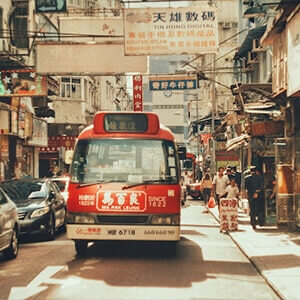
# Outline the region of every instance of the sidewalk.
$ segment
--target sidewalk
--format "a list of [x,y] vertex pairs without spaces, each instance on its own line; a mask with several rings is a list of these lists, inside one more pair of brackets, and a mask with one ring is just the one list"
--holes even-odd
[[[229,235],[247,257],[248,257],[268,283],[282,299],[293,300],[300,300],[300,233],[291,233],[281,230],[276,227],[271,227],[267,226],[263,227],[257,226],[257,230],[253,230],[250,224],[250,218],[241,210],[238,212],[239,226],[238,231],[229,232]],[[209,210],[215,218],[219,221],[218,210],[216,207]]]

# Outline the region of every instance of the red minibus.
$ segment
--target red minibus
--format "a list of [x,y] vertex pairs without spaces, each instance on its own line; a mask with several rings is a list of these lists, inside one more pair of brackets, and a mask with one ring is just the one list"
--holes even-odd
[[99,112],[95,115],[93,124],[82,131],[78,137],[70,170],[69,197],[67,204],[67,237],[75,241],[75,248],[78,255],[82,255],[87,251],[88,242],[100,240],[136,240],[159,241],[178,241],[180,237],[180,226],[181,192],[179,156],[184,158],[185,148],[178,148],[173,135],[169,129],[160,124],[158,116],[154,113],[132,112]]

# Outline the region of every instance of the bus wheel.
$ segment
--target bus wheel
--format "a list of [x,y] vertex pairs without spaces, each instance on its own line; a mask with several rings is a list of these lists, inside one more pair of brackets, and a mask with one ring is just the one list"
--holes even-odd
[[87,251],[88,242],[84,240],[75,240],[75,246],[76,252],[78,256],[85,256]]

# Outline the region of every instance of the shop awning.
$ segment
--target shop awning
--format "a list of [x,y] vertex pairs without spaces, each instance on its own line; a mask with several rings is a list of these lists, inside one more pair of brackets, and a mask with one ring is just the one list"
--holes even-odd
[[238,93],[251,92],[255,92],[259,94],[263,95],[269,98],[272,98],[272,83],[249,83],[247,84],[238,84],[238,87],[232,87],[232,91],[233,95],[237,95]]
[[252,50],[252,45],[253,45],[252,41],[255,39],[260,39],[261,37],[264,33],[266,29],[266,25],[255,28],[251,29],[250,29],[242,44],[237,52],[236,51],[235,58],[238,58],[247,57],[249,52]]
[[285,29],[286,25],[286,21],[289,16],[296,7],[298,5],[299,7],[299,2],[295,1],[293,2],[289,0],[281,0],[277,8],[277,10],[279,10],[278,14],[276,15],[272,22],[268,27],[265,32],[260,39],[260,43],[264,45],[269,45],[273,43],[274,39],[276,39],[281,32]]
[[228,151],[236,149],[242,146],[246,146],[248,144],[248,140],[252,139],[251,138],[248,134],[243,134],[235,138],[228,140],[226,144],[226,150]]

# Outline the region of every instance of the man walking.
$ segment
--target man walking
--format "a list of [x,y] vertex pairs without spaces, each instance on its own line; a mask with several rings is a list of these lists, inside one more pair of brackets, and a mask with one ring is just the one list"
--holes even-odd
[[215,199],[218,206],[218,209],[220,213],[220,196],[225,194],[226,192],[225,190],[230,181],[227,175],[224,174],[224,169],[223,167],[219,167],[218,172],[218,174],[214,176],[213,181],[211,196],[214,196],[214,192],[215,194]]
[[245,179],[245,187],[247,191],[249,204],[250,208],[250,218],[253,229],[256,229],[257,221],[261,227],[262,224],[263,226],[263,178],[255,166],[250,167],[250,175],[248,175]]

